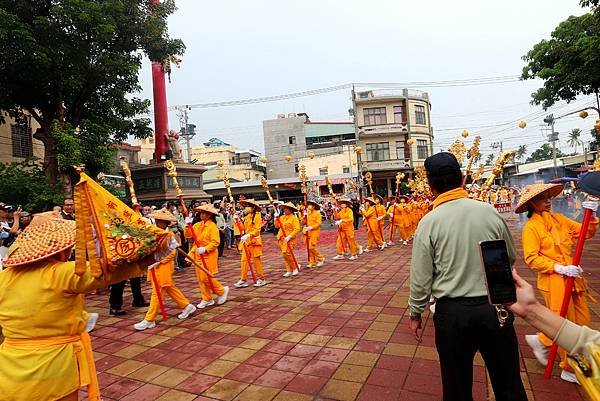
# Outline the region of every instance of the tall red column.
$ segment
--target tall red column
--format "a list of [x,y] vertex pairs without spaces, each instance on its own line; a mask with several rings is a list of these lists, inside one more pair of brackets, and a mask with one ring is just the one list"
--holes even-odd
[[[152,61],[153,102],[154,106],[155,140],[155,159],[159,164],[161,161],[161,157],[169,148],[167,139],[168,129],[168,122],[167,103],[166,90],[165,75],[162,67],[162,63],[158,61]],[[161,0],[152,0],[152,4],[158,4]]]

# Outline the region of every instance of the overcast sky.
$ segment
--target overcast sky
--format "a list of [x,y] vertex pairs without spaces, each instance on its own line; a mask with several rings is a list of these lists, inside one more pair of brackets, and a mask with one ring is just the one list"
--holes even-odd
[[[482,1],[436,0],[426,2],[391,0],[314,0],[292,1],[270,0],[227,0],[221,1],[177,0],[178,9],[170,20],[170,33],[186,42],[187,49],[180,69],[175,69],[167,89],[169,106],[245,99],[291,93],[349,83],[436,81],[519,75],[524,64],[521,58],[535,43],[550,36],[551,31],[570,15],[579,15],[585,12],[575,0]],[[447,147],[466,128],[470,133],[482,135],[482,154],[493,152],[489,145],[500,138],[506,149],[526,142],[530,152],[541,145],[544,139],[540,126],[544,114],[541,108],[530,106],[530,93],[540,86],[540,81],[518,81],[494,85],[414,88],[428,90],[431,100],[436,152]],[[263,149],[262,120],[274,118],[278,113],[305,112],[315,121],[349,121],[348,110],[351,106],[349,89],[320,95],[252,105],[190,110],[190,122],[197,125],[196,144],[214,136],[243,148]],[[573,152],[566,144],[567,134],[573,127],[584,130],[583,140],[591,140],[589,131],[595,119],[595,114],[584,120],[575,117],[562,119],[557,125],[563,150]],[[141,75],[144,97],[152,98],[150,66],[145,63]],[[586,98],[573,105],[557,105],[555,116],[592,102]],[[179,120],[173,111],[169,116],[169,128],[179,130]],[[524,117],[529,125],[521,131],[515,123],[505,124]]]

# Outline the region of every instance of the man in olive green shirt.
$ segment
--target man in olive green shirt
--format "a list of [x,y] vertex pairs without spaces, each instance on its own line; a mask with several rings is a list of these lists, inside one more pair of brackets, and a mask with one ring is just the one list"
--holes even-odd
[[432,295],[437,299],[434,320],[436,347],[440,361],[444,401],[472,401],[473,360],[476,352],[480,351],[488,370],[497,401],[521,401],[527,398],[519,373],[519,349],[513,325],[514,318],[511,314],[501,329],[495,309],[488,301],[484,274],[481,264],[479,249],[479,241],[502,239],[506,240],[511,264],[516,259],[513,240],[505,222],[492,206],[468,198],[467,192],[462,189],[462,174],[456,158],[450,153],[442,152],[427,158],[425,165],[429,184],[436,199],[433,204],[433,210],[420,221],[414,240],[411,269],[409,305],[410,309],[410,327],[418,340],[421,327],[421,315]]

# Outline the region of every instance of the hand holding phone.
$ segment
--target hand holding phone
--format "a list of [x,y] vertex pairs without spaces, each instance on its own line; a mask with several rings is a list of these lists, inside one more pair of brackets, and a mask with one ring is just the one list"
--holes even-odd
[[506,243],[504,240],[491,240],[489,241],[482,241],[479,243],[482,262],[486,280],[486,285],[488,292],[488,298],[491,304],[497,305],[506,304],[510,304],[516,302],[516,289],[512,275],[512,268],[509,259]]

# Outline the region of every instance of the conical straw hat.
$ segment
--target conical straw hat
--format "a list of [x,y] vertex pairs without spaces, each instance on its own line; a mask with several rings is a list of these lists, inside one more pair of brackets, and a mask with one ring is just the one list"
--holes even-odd
[[295,211],[298,211],[298,209],[294,204],[290,202],[287,202],[280,205],[280,206],[291,209]]
[[12,267],[32,263],[49,257],[71,247],[75,244],[76,226],[75,221],[66,220],[59,218],[54,218],[39,224],[40,219],[34,224],[30,224],[16,239],[7,252],[7,259],[2,262],[5,267]]
[[522,213],[527,211],[527,203],[534,198],[542,194],[546,194],[550,197],[554,197],[558,195],[562,192],[563,188],[562,184],[535,184],[525,187],[522,193],[519,201],[515,209],[515,213]]
[[171,222],[177,222],[177,218],[169,211],[165,208],[161,208],[163,209],[156,210],[147,215],[146,217],[149,218],[157,220],[161,220]]
[[214,206],[210,204],[206,204],[195,208],[194,210],[200,212],[206,212],[211,213],[215,215],[219,215],[220,214],[219,210],[214,207]]

